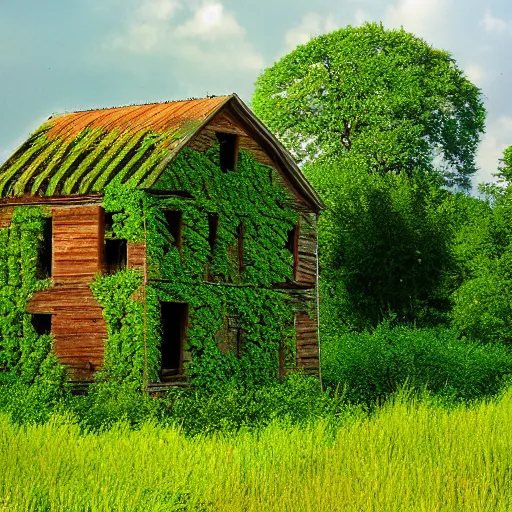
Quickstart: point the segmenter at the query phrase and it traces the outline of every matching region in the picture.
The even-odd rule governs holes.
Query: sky
[[[470,80],[482,89],[487,110],[486,132],[480,145],[477,160],[480,168],[474,182],[491,181],[503,149],[512,144],[512,57],[512,3],[506,0],[287,0],[47,0],[0,0],[0,163],[4,161],[33,131],[52,114],[94,108],[236,93],[246,102],[250,102],[254,81],[260,72],[310,37],[349,25],[356,26],[368,21],[382,22],[386,28],[404,28],[436,47],[449,51]]]

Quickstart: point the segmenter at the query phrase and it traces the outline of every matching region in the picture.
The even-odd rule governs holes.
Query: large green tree
[[[458,232],[454,252],[459,268],[459,275],[463,278],[460,286],[454,294],[453,323],[460,333],[480,340],[492,342],[499,341],[512,344],[512,145],[504,151],[501,165],[496,176],[501,180],[501,185],[488,185],[482,188],[487,194],[486,201],[479,201],[478,209],[468,213],[468,222]]]
[[[450,306],[450,279],[453,272],[454,263],[450,248],[453,238],[452,219],[456,196],[439,186],[440,177],[420,172],[411,177],[404,174],[387,173],[383,175],[376,173],[368,173],[358,158],[351,156],[340,161],[319,161],[309,165],[308,174],[324,199],[327,207],[320,217],[319,230],[319,246],[321,259],[322,313],[321,318],[326,331],[336,332],[346,328],[359,330],[374,327],[390,314],[400,322],[430,325],[444,320]]]
[[[368,171],[413,173],[415,169],[431,170],[435,167],[441,168],[447,183],[469,187],[471,175],[475,172],[475,151],[484,127],[485,111],[480,90],[467,79],[448,52],[435,49],[421,39],[403,30],[387,30],[378,24],[366,24],[360,27],[349,27],[315,38],[291,52],[261,74],[257,81],[252,103],[254,110],[301,162],[313,160],[320,154],[340,157],[349,152],[355,152],[363,157]]]

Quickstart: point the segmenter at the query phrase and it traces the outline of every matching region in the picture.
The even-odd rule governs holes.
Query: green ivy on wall
[[[53,338],[48,334],[38,335],[32,323],[32,315],[26,311],[28,303],[34,292],[45,289],[51,285],[51,279],[40,279],[38,268],[38,252],[43,243],[44,221],[51,214],[41,207],[31,206],[24,206],[14,209],[11,226],[0,230],[0,366],[3,370],[3,380],[16,380],[26,383],[36,383],[54,385],[62,384],[65,374],[64,367],[58,363],[52,351]]]
[[[293,339],[293,306],[286,292],[272,287],[292,279],[293,259],[286,247],[287,234],[299,220],[288,190],[271,183],[269,167],[256,162],[251,154],[241,150],[236,171],[222,172],[219,161],[219,149],[217,145],[204,153],[187,148],[170,164],[155,187],[161,194],[135,188],[129,181],[121,184],[121,179],[114,179],[105,190],[104,207],[107,212],[113,212],[113,236],[142,244],[146,238],[148,282],[146,289],[146,338],[144,332],[143,271],[132,269],[121,270],[111,275],[98,275],[91,287],[94,295],[103,308],[108,330],[104,368],[97,378],[112,379],[142,383],[146,360],[149,381],[158,381],[161,338],[160,301],[189,304],[189,313],[185,352],[191,356],[185,368],[193,384],[209,387],[221,386],[230,381],[251,385],[275,379],[278,374],[278,351],[283,339]],[[164,209],[182,212],[182,245],[180,254],[166,224]],[[243,270],[239,271],[237,244],[237,228],[241,222],[244,226],[243,243]],[[208,215],[218,214],[218,226],[213,249],[210,245]],[[230,345],[229,340],[235,329],[238,333],[241,351]],[[167,191],[187,192],[186,197],[162,193]],[[228,317],[237,325],[229,325]]]

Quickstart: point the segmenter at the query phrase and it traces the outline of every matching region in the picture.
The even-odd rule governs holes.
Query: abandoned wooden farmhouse
[[[313,375],[319,373],[317,262],[317,218],[323,203],[285,149],[236,95],[77,112],[50,117],[0,168],[0,369],[22,372],[30,366],[35,374],[43,372],[48,356],[64,366],[70,381],[91,381],[96,377],[180,384],[191,379],[230,379],[239,374],[254,382],[269,372],[274,376],[298,369]]]

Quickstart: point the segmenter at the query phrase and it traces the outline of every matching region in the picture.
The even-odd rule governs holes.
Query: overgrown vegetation
[[[132,431],[124,422],[100,433],[84,431],[68,416],[55,416],[43,426],[17,426],[0,416],[0,465],[14,470],[0,472],[1,505],[9,511],[64,510],[68,511],[99,510],[272,511],[338,510],[343,511],[423,510],[506,511],[512,506],[512,483],[509,469],[512,464],[512,398],[508,392],[503,398],[468,408],[446,408],[427,401],[419,402],[402,397],[380,409],[370,418],[349,410],[345,411],[334,428],[321,419],[308,426],[294,426],[284,421],[277,421],[256,432],[244,430],[235,435],[202,435],[187,439],[178,427],[162,427],[149,422]]]
[[[32,322],[32,315],[27,312],[27,305],[34,291],[42,290],[50,286],[50,280],[38,265],[40,261],[38,253],[44,241],[43,230],[44,219],[48,217],[48,212],[39,207],[31,206],[15,209],[10,228],[0,229],[0,367],[3,371],[0,375],[1,381],[7,383],[16,382],[39,385],[39,392],[53,393],[62,385],[65,373],[63,367],[59,365],[52,351],[52,336],[47,333],[38,334]]]
[[[194,198],[151,195],[114,179],[105,191],[105,209],[113,213],[113,235],[131,242],[147,242],[148,274],[149,283],[145,288],[146,313],[141,298],[142,271],[129,269],[110,275],[99,275],[92,286],[93,292],[103,309],[108,328],[104,368],[100,378],[141,384],[146,360],[149,381],[158,381],[161,335],[159,302],[188,303],[189,313],[185,351],[191,354],[186,370],[193,384],[207,389],[220,389],[229,383],[248,386],[273,382],[278,377],[278,351],[283,339],[293,343],[292,325],[293,305],[285,293],[272,289],[272,285],[291,279],[293,257],[286,249],[287,232],[297,223],[298,212],[282,206],[291,203],[286,190],[272,183],[269,177],[269,168],[256,162],[250,154],[240,151],[237,171],[224,173],[220,169],[218,145],[203,153],[185,148],[156,184],[156,189],[182,191]],[[243,348],[237,352],[236,347],[219,350],[219,334],[234,326],[226,325],[226,317],[235,322]],[[164,214],[166,210],[181,212],[183,244],[172,238]],[[213,214],[218,218],[213,246],[207,217]],[[238,226],[243,223],[243,261],[239,261],[238,245]],[[148,336],[144,342],[144,313]]]
[[[480,91],[469,82],[450,57],[404,31],[388,31],[374,24],[315,38],[266,71],[259,80],[253,104],[260,115],[303,161],[305,172],[328,206],[320,218],[322,363],[324,392],[316,380],[293,374],[278,384],[278,347],[284,342],[293,363],[293,302],[273,285],[291,279],[292,256],[286,248],[287,234],[299,217],[284,189],[272,182],[269,168],[256,163],[249,153],[240,152],[237,172],[222,172],[218,146],[204,152],[184,149],[153,186],[160,194],[135,187],[163,156],[152,146],[156,135],[145,133],[132,141],[105,138],[96,150],[109,152],[112,144],[124,148],[98,176],[88,175],[78,192],[105,187],[104,207],[114,216],[109,237],[148,245],[147,287],[141,269],[125,269],[97,276],[91,290],[103,309],[108,331],[104,367],[86,396],[72,396],[62,385],[64,373],[51,352],[51,336],[37,333],[25,308],[33,293],[50,285],[36,266],[48,212],[38,207],[15,208],[11,228],[0,230],[0,366],[5,369],[0,387],[0,408],[5,426],[0,457],[14,457],[6,444],[10,436],[24,437],[14,424],[40,424],[27,429],[31,436],[48,435],[95,449],[111,443],[106,459],[114,471],[104,478],[111,488],[96,500],[114,508],[234,510],[286,506],[323,509],[315,478],[337,498],[326,498],[328,504],[397,505],[396,496],[406,509],[414,495],[428,508],[464,498],[505,508],[509,502],[506,474],[486,459],[454,448],[483,442],[478,449],[506,462],[509,435],[490,428],[510,422],[510,396],[490,402],[509,384],[512,373],[511,331],[512,248],[512,148],[507,149],[499,173],[502,186],[486,186],[483,200],[449,188],[445,185],[467,186],[474,169],[474,152],[485,121]],[[160,303],[168,301],[189,304],[186,370],[194,387],[154,398],[143,393],[145,380],[158,380],[161,352]],[[21,467],[38,487],[26,489],[25,509],[67,505],[67,494],[53,495],[44,470],[34,479],[29,465]],[[128,443],[152,461],[136,467],[149,475],[133,493],[124,486],[125,466],[135,467],[124,447]],[[198,478],[195,467],[174,481],[170,477],[183,460],[193,460],[212,454],[206,474]],[[41,145],[27,175],[16,184],[22,190],[43,159],[59,148]],[[180,211],[183,244],[172,235],[165,211]],[[70,507],[87,508],[90,485],[72,472],[73,482],[85,492]],[[293,471],[316,463],[322,470],[305,484]],[[75,192],[82,165],[65,181],[65,192]],[[82,470],[104,467],[95,454],[90,460],[79,458]],[[388,406],[390,398],[407,388],[410,401]],[[228,505],[215,493],[228,484],[233,499]],[[237,330],[236,342],[218,344],[229,328]],[[27,442],[27,449],[41,456],[46,469],[48,452]],[[128,168],[112,178],[128,151],[133,158]],[[137,172],[137,159],[152,148],[156,151]],[[488,487],[471,485],[478,471],[488,482]],[[90,147],[101,134],[89,132],[82,143]],[[61,447],[52,447],[54,460],[67,461]],[[310,440],[291,450],[286,438]],[[336,487],[342,465],[349,485]],[[363,459],[371,470],[363,475],[355,464]],[[243,222],[243,263],[237,250]],[[36,191],[46,178],[41,174],[32,184]],[[444,470],[450,477],[449,489],[439,476]],[[17,174],[13,172],[0,186],[10,186]],[[210,217],[219,218],[212,238]],[[56,174],[44,193],[55,190]],[[454,444],[438,444],[446,435]],[[6,475],[0,485],[11,485]],[[479,427],[484,434],[470,436]]]

